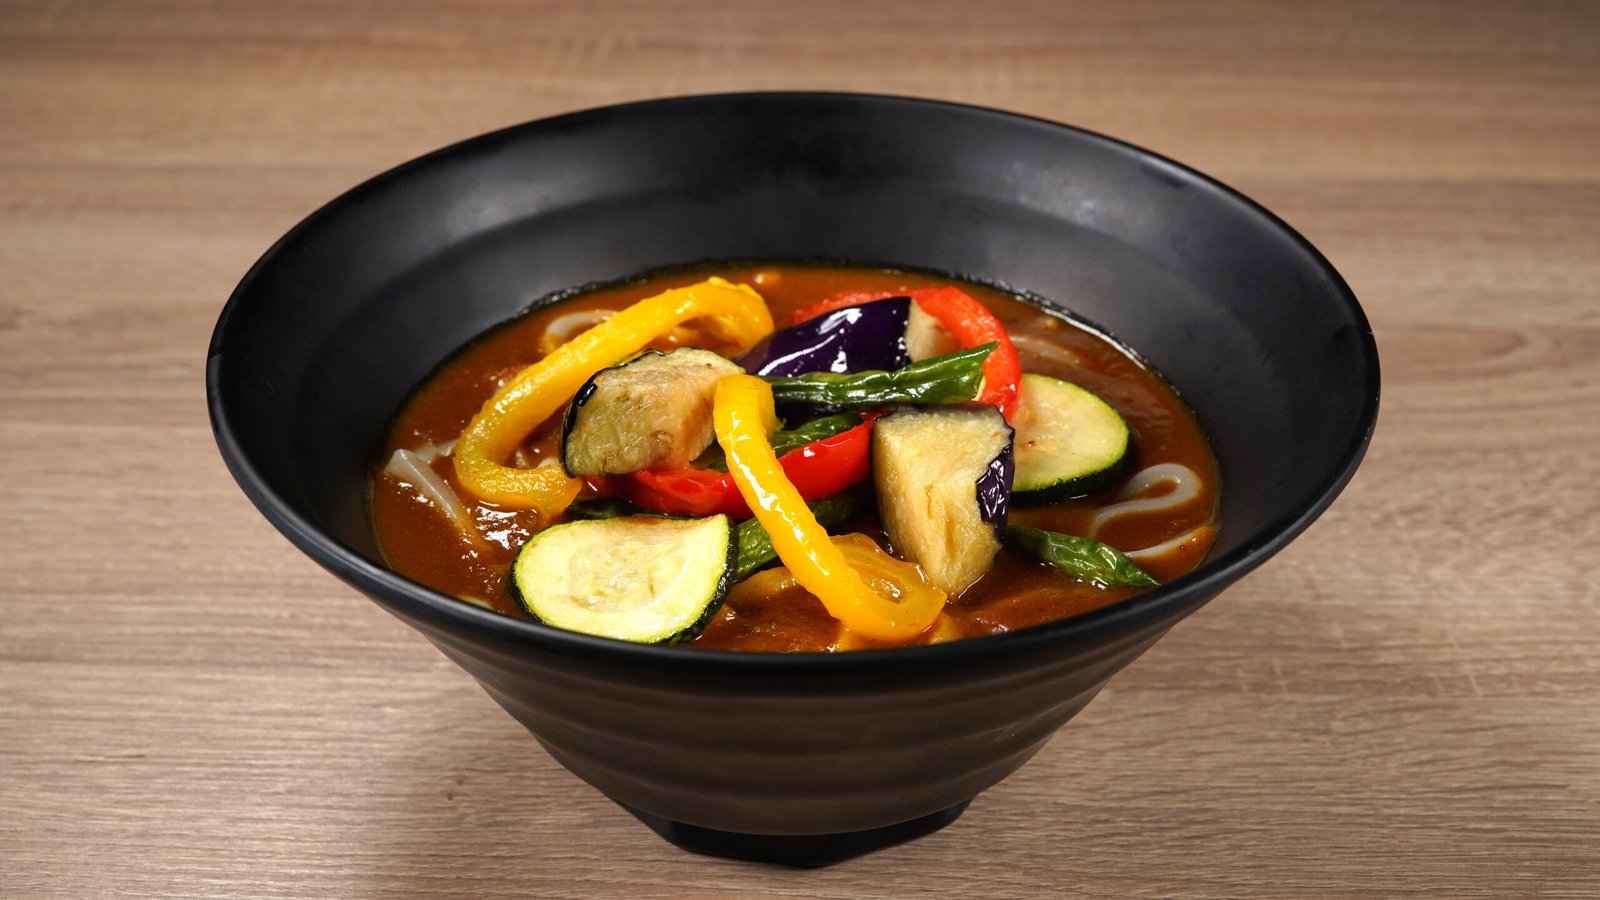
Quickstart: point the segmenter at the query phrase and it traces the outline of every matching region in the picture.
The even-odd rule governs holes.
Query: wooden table
[[[1593,3],[1027,3],[418,3],[9,2],[0,5],[0,897],[134,895],[793,897],[954,896],[1600,896],[1600,205],[1600,6]],[[251,262],[305,213],[360,179],[427,150],[502,125],[592,105],[669,94],[775,87],[868,90],[981,103],[1079,124],[1167,153],[1244,190],[1302,230],[1346,275],[1374,323],[1386,377],[1381,421],[1365,467],[1333,509],[1288,550],[1165,638],[1017,775],[980,797],[957,824],[923,840],[820,871],[796,871],[685,855],[561,769],[429,644],[300,556],[255,513],[223,469],[207,427],[202,382],[203,351],[220,305]]]

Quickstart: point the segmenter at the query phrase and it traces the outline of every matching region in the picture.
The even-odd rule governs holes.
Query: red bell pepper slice
[[[944,329],[966,349],[992,342],[999,344],[984,362],[984,383],[978,401],[996,405],[1009,421],[1016,404],[1021,372],[1019,359],[1002,323],[984,306],[965,292],[953,287],[940,287],[897,292],[850,292],[832,296],[798,311],[793,318],[796,323],[839,309],[897,296],[910,296],[920,309],[937,320]]]
[[[737,518],[749,518],[752,513],[729,474],[707,469],[687,468],[671,470],[642,471],[592,480],[603,492],[620,496],[640,508],[669,515],[698,516],[724,514]],[[869,472],[872,416],[859,425],[835,435],[806,444],[783,455],[778,461],[788,479],[807,501],[828,497],[864,479]]]

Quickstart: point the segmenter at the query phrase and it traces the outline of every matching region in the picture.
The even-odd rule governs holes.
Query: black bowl
[[[416,628],[470,673],[564,765],[675,842],[704,851],[804,864],[825,862],[938,827],[1027,760],[1116,673],[1179,621],[1284,546],[1330,504],[1359,465],[1376,418],[1379,376],[1375,346],[1358,302],[1326,260],[1280,220],[1221,184],[1144,150],[1065,126],[990,110],[908,99],[823,93],[689,97],[593,110],[514,127],[447,148],[374,178],[318,210],[276,244],[245,277],[223,310],[209,351],[208,388],[213,427],[230,471],[263,514],[306,554]],[[455,348],[554,291],[696,260],[786,258],[853,260],[956,273],[1060,303],[1133,347],[1181,390],[1211,435],[1224,477],[1219,535],[1211,559],[1191,574],[1113,607],[1049,625],[950,644],[844,654],[761,655],[640,646],[549,629],[462,603],[394,574],[381,563],[367,517],[364,484],[386,424],[409,390]]]

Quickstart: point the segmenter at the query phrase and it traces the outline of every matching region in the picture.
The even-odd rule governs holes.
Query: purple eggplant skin
[[[872,439],[872,469],[880,519],[895,554],[922,567],[927,582],[952,597],[958,596],[990,570],[1001,544],[1014,468],[1014,431],[995,406],[979,404],[903,407],[875,421]]]
[[[774,332],[738,360],[739,365],[751,374],[789,376],[813,372],[849,373],[870,370],[894,371],[911,362],[904,338],[910,314],[910,297],[894,297],[836,310]]]
[[[1007,525],[1008,511],[1014,476],[1014,442],[1008,441],[1002,450],[989,464],[985,472],[976,483],[976,494],[980,518],[994,528],[997,540],[1001,538]]]
[[[750,374],[789,376],[821,371],[843,373],[873,370],[893,371],[911,363],[905,337],[912,301],[903,295],[836,310],[774,332],[736,361]],[[792,424],[840,412],[843,407],[806,404],[780,404],[775,413],[785,422]]]

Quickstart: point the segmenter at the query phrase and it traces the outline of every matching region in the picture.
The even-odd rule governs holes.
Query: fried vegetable
[[[1086,538],[1019,526],[1010,526],[1005,529],[1004,538],[1007,545],[1027,552],[1053,565],[1073,578],[1103,587],[1155,587],[1159,582],[1121,552],[1108,545]]]
[[[910,297],[900,296],[865,305],[838,310],[774,332],[737,361],[744,370],[757,375],[790,376],[813,372],[847,373],[868,370],[895,370],[910,363],[905,337],[911,305]]]
[[[1119,413],[1099,396],[1075,384],[1039,374],[1023,374],[1017,406],[1012,418],[1017,431],[1015,497],[1018,503],[1045,503],[1089,494],[1108,487],[1122,473],[1130,448],[1130,429]]]
[[[758,519],[752,518],[738,524],[735,538],[737,546],[734,581],[739,582],[779,557],[770,537]],[[828,499],[807,503],[819,525],[826,529],[833,529],[860,513],[865,506],[864,501],[853,493],[844,493]]]
[[[683,468],[670,470],[645,470],[608,478],[605,487],[644,509],[671,515],[698,515],[725,514],[738,518],[748,518],[752,512],[731,473],[707,468]],[[784,479],[807,501],[829,497],[866,478],[869,473],[871,421],[862,421],[855,426],[828,437],[815,440],[784,454],[778,461]]]
[[[562,463],[569,476],[621,474],[646,469],[682,469],[712,444],[711,403],[715,384],[721,377],[742,371],[736,364],[712,352],[694,348],[680,348],[668,353],[649,351],[625,363],[596,372],[579,390],[567,410],[562,437]]]
[[[772,319],[763,299],[750,287],[712,278],[698,284],[672,289],[634,304],[565,343],[512,378],[483,404],[461,435],[453,455],[458,482],[477,498],[515,508],[536,510],[542,522],[550,521],[575,499],[581,483],[557,467],[515,468],[505,463],[532,430],[559,410],[595,372],[644,348],[651,341],[689,319],[704,318],[736,344],[749,347],[772,331]]]
[[[998,345],[991,343],[967,350],[935,357],[891,371],[870,371],[853,374],[815,373],[791,377],[767,376],[776,404],[796,403],[854,409],[903,403],[929,405],[959,402],[973,399],[983,383],[983,362]]]
[[[642,643],[677,643],[697,635],[719,608],[733,579],[735,548],[730,520],[725,515],[693,520],[644,516],[568,522],[548,528],[527,540],[513,563],[511,588],[526,610],[540,621],[557,628]]]
[[[725,378],[718,384],[714,407],[716,436],[726,455],[731,476],[753,513],[768,533],[779,556],[801,585],[816,596],[828,611],[847,628],[875,640],[897,643],[913,640],[932,623],[943,609],[946,594],[926,584],[915,568],[892,558],[874,546],[872,572],[860,572],[826,533],[779,466],[767,436],[776,426],[771,387],[755,376],[741,375]],[[905,589],[887,596],[874,588],[901,585]]]
[[[791,451],[832,438],[862,424],[863,416],[853,412],[845,412],[802,423],[794,428],[776,431],[769,437],[774,451],[780,458]],[[726,462],[718,446],[713,446],[697,461],[697,465],[720,472],[726,472]]]
[[[905,407],[877,420],[873,443],[873,474],[884,528],[896,552],[921,566],[931,583],[954,597],[987,573],[1000,546],[999,531],[1004,527],[1012,478],[1012,430],[995,406],[975,405],[956,407]]]
[[[912,359],[922,358],[936,341],[942,341],[946,336],[960,346],[970,348],[993,343],[996,349],[985,360],[982,392],[976,400],[998,406],[1009,421],[1015,406],[1021,372],[1018,357],[1004,325],[981,303],[965,292],[952,286],[911,290],[907,292],[920,311],[937,321],[941,335],[927,334],[927,322],[908,321],[907,340]],[[891,294],[884,292],[849,292],[830,297],[797,312],[794,318],[796,323],[846,308],[880,302]]]

